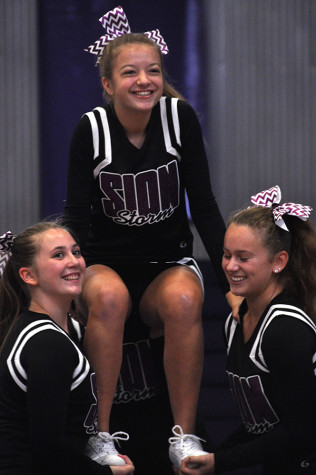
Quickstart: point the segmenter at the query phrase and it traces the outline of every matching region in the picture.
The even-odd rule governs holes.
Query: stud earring
[[[278,268],[274,269],[274,272],[276,273],[280,272],[281,268]]]

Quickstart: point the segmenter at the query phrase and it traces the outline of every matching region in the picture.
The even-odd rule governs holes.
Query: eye
[[[157,74],[161,74],[161,72],[160,68],[156,67],[151,68],[149,71],[151,72],[149,73]]]
[[[51,257],[55,258],[60,259],[64,257],[64,253],[62,251],[58,251]]]
[[[227,254],[224,253],[223,255],[223,259],[227,259],[226,260],[230,259],[231,256]]]
[[[125,70],[123,73],[124,76],[129,76],[135,74],[135,71],[131,69],[127,69],[129,70]]]
[[[81,257],[81,253],[80,249],[75,250],[73,251],[73,255],[77,257]]]

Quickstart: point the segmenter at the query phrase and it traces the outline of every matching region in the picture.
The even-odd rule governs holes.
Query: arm
[[[181,123],[182,159],[182,177],[189,201],[191,216],[213,265],[215,271],[221,287],[225,294],[229,291],[229,287],[221,265],[223,250],[223,243],[225,231],[225,225],[212,190],[208,163],[203,140],[201,128],[195,113],[187,103],[179,102],[179,119]]]
[[[242,301],[243,303],[244,297],[241,297],[234,295],[230,290],[225,296],[227,301],[230,306],[232,310],[232,315],[235,320],[239,322],[239,311]]]
[[[65,336],[55,331],[42,331],[39,335],[33,336],[27,344],[22,354],[23,364],[27,372],[28,381],[27,394],[27,403],[29,434],[33,464],[35,473],[53,474],[58,473],[99,474],[112,473],[110,467],[102,467],[84,455],[83,450],[86,441],[84,433],[76,437],[68,433],[73,430],[67,426],[71,394],[70,390],[73,371],[78,362],[78,356]],[[75,447],[68,442],[71,438],[76,440],[80,439],[80,448]],[[83,424],[85,414],[81,414],[79,424]]]
[[[76,126],[70,145],[67,184],[67,197],[63,221],[75,232],[80,244],[85,243],[89,228],[90,220],[91,198],[93,183],[93,177],[92,164],[94,155],[91,129],[89,119],[84,115]]]

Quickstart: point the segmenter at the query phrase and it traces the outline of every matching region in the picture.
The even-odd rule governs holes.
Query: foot
[[[121,465],[125,465],[125,461],[120,457],[118,452],[115,447],[115,442],[118,442],[120,440],[129,440],[129,435],[124,432],[116,432],[111,435],[106,432],[100,432],[96,435],[90,437],[85,450],[85,454],[93,460],[102,465],[110,465],[114,466]]]
[[[183,459],[189,456],[207,455],[209,453],[204,451],[200,442],[201,441],[205,441],[195,435],[191,434],[184,434],[182,429],[180,425],[175,425],[172,430],[174,437],[169,438],[169,457],[172,463],[175,467],[179,469]],[[190,468],[194,468],[193,466]]]

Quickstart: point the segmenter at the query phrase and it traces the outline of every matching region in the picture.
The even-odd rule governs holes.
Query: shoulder
[[[180,100],[179,99],[177,105],[178,109],[179,121],[182,133],[182,137],[184,141],[189,140],[194,140],[198,139],[200,141],[202,138],[202,131],[200,122],[197,114],[193,107],[187,102]]]
[[[265,371],[269,372],[267,363],[270,357],[287,354],[288,356],[301,351],[302,346],[305,346],[305,350],[310,353],[314,352],[316,348],[316,326],[307,314],[299,307],[291,303],[274,303],[268,310],[261,323],[260,328],[251,351],[251,358],[255,364]]]
[[[261,330],[262,336],[265,336],[265,341],[277,345],[287,345],[293,343],[297,345],[304,334],[306,338],[310,338],[316,342],[316,325],[308,315],[298,306],[288,303],[280,304],[272,305],[264,320]]]
[[[101,117],[101,118],[105,116],[112,116],[113,114],[111,106],[109,104],[105,104],[107,105],[98,106],[93,109],[90,111],[84,113],[81,118],[79,122],[87,119],[91,120],[89,121],[91,122],[95,116],[95,118]]]
[[[193,141],[196,146],[197,140],[201,143],[202,133],[200,123],[194,110],[190,104],[177,98],[172,98],[162,97],[159,102],[160,112],[160,117],[163,129],[166,130],[166,124],[169,124],[168,127],[174,130],[177,142],[180,146],[189,145]]]
[[[282,303],[276,303],[272,305],[268,310],[263,320],[261,328],[261,332],[265,333],[272,328],[274,329],[278,327],[281,328],[285,326],[289,327],[290,326],[295,327],[302,326],[305,328],[310,328],[311,331],[316,334],[316,325],[308,315],[294,302],[289,300]]]
[[[70,379],[73,376],[75,382],[80,381],[86,375],[89,370],[88,362],[79,348],[61,328],[47,317],[39,315],[36,320],[28,322],[21,327],[11,347],[6,360],[8,369],[13,379],[22,390],[26,391],[28,378],[28,374],[50,374],[55,373],[59,376],[61,367],[64,374],[69,374]],[[76,375],[72,375],[75,371]]]
[[[85,112],[81,117],[77,123],[74,130],[74,134],[78,133],[87,132],[88,130],[90,133],[96,123],[97,124],[100,120],[102,122],[103,117],[107,117],[108,114],[111,114],[111,110],[109,106],[105,105],[106,106],[100,106],[96,107],[92,110]]]
[[[192,106],[187,102],[183,100],[176,98],[172,98],[163,96],[159,101],[161,109],[166,108],[168,112],[170,109],[173,115],[174,114],[176,113],[180,115],[178,116],[183,119],[192,117],[197,118],[196,113]]]
[[[56,352],[56,349],[67,348],[71,349],[73,345],[70,339],[62,329],[50,319],[43,314],[43,315],[38,314],[37,319],[30,320],[28,314],[24,314],[25,320],[18,330],[18,334],[17,335],[8,359],[15,359],[18,355],[20,356],[24,350],[34,353],[41,356],[47,353],[52,347]]]

